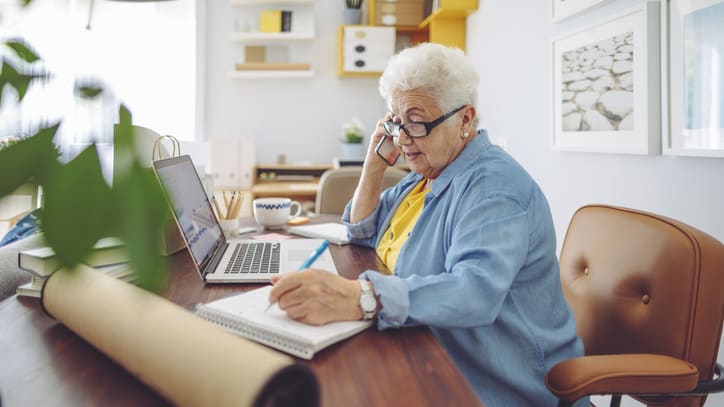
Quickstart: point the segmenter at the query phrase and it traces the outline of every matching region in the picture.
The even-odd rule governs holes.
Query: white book
[[[371,326],[372,321],[350,321],[334,322],[319,326],[308,325],[288,318],[285,312],[275,305],[266,312],[271,285],[208,303],[197,305],[195,311],[198,316],[216,324],[236,334],[304,359],[311,359],[315,353],[333,344],[356,334]]]
[[[25,296],[30,297],[41,298],[41,294],[43,285],[46,280],[39,277],[33,276],[30,282],[21,285],[16,288],[16,294],[19,296]]]
[[[127,263],[116,264],[96,267],[94,269],[125,282],[134,283],[136,279],[136,275]],[[19,286],[15,289],[18,296],[24,296],[40,298],[42,297],[42,288],[44,283],[47,279],[47,277],[41,277],[33,275],[30,282]]]
[[[314,224],[309,225],[293,226],[287,228],[287,232],[293,234],[311,238],[325,239],[334,244],[341,245],[348,244],[350,241],[347,234],[347,228],[344,224],[333,222],[328,223]]]

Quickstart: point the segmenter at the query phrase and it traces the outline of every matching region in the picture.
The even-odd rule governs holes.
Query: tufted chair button
[[[587,276],[590,274],[590,270],[589,267],[585,267],[583,271],[583,274]]]
[[[650,300],[650,296],[648,294],[644,294],[642,297],[642,300],[643,304],[648,304]]]

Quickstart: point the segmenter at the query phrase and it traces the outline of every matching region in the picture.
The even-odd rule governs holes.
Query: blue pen
[[[325,239],[310,255],[296,271],[301,271],[308,268],[312,266],[313,264],[329,246],[329,242]],[[270,303],[265,310],[265,312],[269,310],[275,303]]]
[[[329,242],[325,239],[320,245],[305,261],[298,269],[297,271],[303,270],[312,266],[313,264],[319,257],[329,246]]]

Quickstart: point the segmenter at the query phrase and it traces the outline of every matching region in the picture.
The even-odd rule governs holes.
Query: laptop
[[[269,282],[272,276],[297,270],[309,256],[324,241],[320,239],[294,239],[282,240],[226,239],[191,159],[188,155],[154,161],[153,168],[166,195],[176,221],[195,265],[202,279],[207,283],[252,283]],[[328,248],[314,263],[314,267],[327,270],[336,274],[337,270]]]

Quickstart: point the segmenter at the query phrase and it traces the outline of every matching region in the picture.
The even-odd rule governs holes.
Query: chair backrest
[[[572,218],[564,242],[560,258],[561,280],[565,294],[576,317],[578,333],[584,343],[586,355],[641,353],[663,354],[691,362],[698,368],[701,380],[712,379],[724,320],[724,247],[718,240],[682,222],[653,214],[629,209],[600,205],[590,205],[579,209]],[[697,405],[703,401],[703,397],[688,397],[685,405]]]
[[[350,166],[327,170],[320,179],[316,196],[315,212],[319,214],[342,214],[346,205],[352,197],[361,175],[362,167],[356,166]],[[383,183],[383,190],[394,185],[408,173],[403,170],[391,167],[385,171]]]

